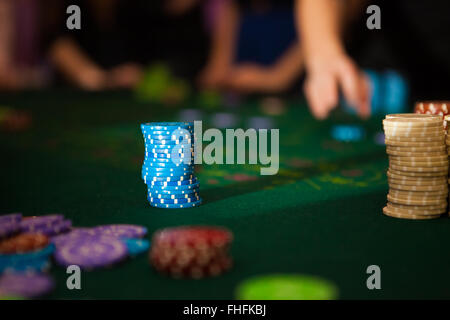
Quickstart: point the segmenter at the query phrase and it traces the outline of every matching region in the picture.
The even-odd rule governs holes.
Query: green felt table
[[[337,111],[329,120],[318,122],[311,117],[304,101],[300,99],[286,100],[287,110],[283,115],[272,117],[275,127],[280,129],[280,170],[276,176],[260,176],[260,165],[200,165],[198,171],[204,204],[197,208],[172,211],[150,207],[146,199],[146,187],[140,176],[145,147],[139,126],[142,122],[179,120],[179,113],[185,108],[198,107],[195,100],[171,107],[136,100],[128,93],[87,93],[63,90],[1,95],[0,104],[26,110],[32,114],[33,124],[27,131],[12,133],[0,132],[1,156],[1,191],[0,212],[21,212],[25,215],[38,215],[59,212],[72,220],[75,226],[91,226],[114,223],[140,224],[148,228],[150,237],[155,230],[171,226],[199,224],[226,226],[233,231],[235,238],[231,251],[235,264],[231,271],[219,277],[199,280],[177,280],[159,274],[151,267],[145,254],[107,269],[82,273],[82,290],[67,290],[65,269],[54,265],[51,270],[57,285],[50,299],[234,299],[236,285],[248,277],[271,273],[298,273],[322,276],[338,285],[340,299],[443,298],[450,298],[450,256],[447,252],[450,238],[450,220],[446,217],[428,221],[413,221],[390,218],[382,214],[388,188],[385,173],[388,162],[383,146],[375,144],[373,137],[381,128],[381,117],[375,117],[365,122]],[[256,100],[250,99],[234,109],[202,109],[205,128],[211,126],[210,119],[215,112],[234,112],[239,120],[237,127],[245,127],[250,117],[263,115]],[[337,123],[354,123],[363,125],[368,132],[364,141],[352,143],[336,142],[330,137],[330,127]],[[366,286],[368,265],[378,265],[381,269],[381,290],[368,290]]]

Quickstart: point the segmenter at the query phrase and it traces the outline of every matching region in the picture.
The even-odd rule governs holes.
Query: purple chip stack
[[[22,218],[22,214],[18,213],[12,213],[14,214],[9,214],[1,216],[0,217],[0,238],[2,238],[7,237],[19,231],[20,229],[20,224],[19,224]]]
[[[71,231],[67,233],[52,237],[51,241],[55,244],[56,249],[55,254],[55,259],[58,264],[65,266],[73,264],[77,265],[84,269],[92,269],[109,266],[122,260],[128,256],[128,250],[126,244],[120,239],[133,238],[141,238],[145,236],[148,230],[144,227],[135,225],[120,224],[116,225],[107,225],[90,228],[75,228]]]
[[[0,296],[9,296],[9,295],[27,298],[33,298],[38,297],[44,295],[48,293],[53,289],[54,285],[54,281],[49,275],[43,274],[14,273],[13,273],[6,273],[0,277]]]
[[[67,231],[71,228],[72,224],[70,220],[64,219],[64,216],[60,214],[53,214],[51,215],[40,216],[36,217],[23,219],[20,223],[20,227],[22,232],[31,232],[40,233],[44,234],[48,236],[53,236]]]

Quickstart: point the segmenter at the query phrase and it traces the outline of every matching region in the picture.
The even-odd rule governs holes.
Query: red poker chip
[[[23,233],[0,241],[0,254],[8,254],[25,253],[35,251],[43,248],[49,244],[49,238],[43,234],[31,233]]]
[[[153,238],[152,245],[182,246],[190,246],[198,248],[207,247],[221,247],[229,244],[233,239],[233,235],[229,230],[220,227],[202,226],[190,226],[186,227],[168,228],[156,232]]]
[[[423,102],[416,102],[415,107],[414,109],[415,113],[424,114],[429,114],[440,115],[444,116],[450,113],[450,101],[425,101]]]
[[[189,278],[200,278],[216,276],[220,275],[229,270],[232,266],[232,259],[228,257],[224,257],[211,261],[205,265],[197,265],[193,264],[185,265],[179,265],[175,263],[169,264],[162,263],[156,259],[152,261],[153,265],[157,271],[178,278],[188,277]]]

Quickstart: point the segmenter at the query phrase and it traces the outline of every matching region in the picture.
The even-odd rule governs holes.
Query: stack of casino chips
[[[200,278],[219,275],[230,269],[232,265],[232,260],[228,253],[230,245],[233,239],[232,233],[226,229],[217,227],[197,226],[189,226],[185,227],[169,228],[157,231],[152,238],[152,246],[150,254],[150,262],[159,272],[164,273],[177,278],[185,277],[192,278]]]
[[[151,206],[163,208],[188,208],[200,205],[202,201],[199,195],[199,183],[194,174],[194,128],[193,123],[187,122],[163,122],[159,123],[148,123],[140,125],[144,137],[146,154],[142,168],[142,177],[148,188],[148,199]]]
[[[392,217],[408,219],[430,219],[437,218],[447,211],[448,188],[447,179],[449,163],[445,143],[445,134],[443,126],[442,116],[438,115],[412,114],[394,114],[387,115],[383,122],[386,139],[386,149],[389,156],[389,169],[387,173],[389,184],[388,204],[383,209],[384,214]]]

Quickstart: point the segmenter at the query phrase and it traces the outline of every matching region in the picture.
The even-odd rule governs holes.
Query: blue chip
[[[156,167],[158,168],[143,166],[143,171],[145,168],[145,171],[153,173],[182,173],[194,171],[194,166],[192,165],[185,165],[187,166],[179,167],[174,167],[162,168]]]
[[[191,157],[191,159],[194,155],[193,151],[189,154],[179,153],[175,153],[177,154],[173,155],[169,153],[160,153],[146,152],[146,158],[160,158],[173,159],[182,159]]]
[[[175,196],[175,198],[183,197],[184,195],[188,195],[194,193],[199,193],[199,188],[198,186],[190,189],[179,190],[175,190],[159,189],[155,187],[148,188],[148,194],[153,196],[157,198],[159,194],[163,196]]]
[[[157,182],[162,182],[160,183],[167,182],[176,182],[191,181],[196,178],[195,177],[195,176],[191,174],[187,174],[185,175],[169,177],[157,177],[149,175],[143,177],[144,182],[146,183]]]
[[[194,178],[194,174],[193,172],[169,173],[155,173],[147,172],[143,170],[142,173],[142,177],[144,180],[151,181],[168,181],[183,180],[190,179]]]
[[[150,192],[155,192],[157,191],[161,193],[166,192],[176,192],[185,191],[193,189],[199,188],[199,181],[195,183],[186,185],[176,185],[178,186],[169,185],[163,186],[165,185],[150,185],[152,184],[147,185],[149,193]]]
[[[175,148],[167,148],[167,146],[164,146],[164,148],[160,148],[146,147],[145,150],[146,153],[153,153],[151,154],[159,153],[163,153],[172,154],[172,152],[177,153],[175,154],[180,154],[184,153],[185,154],[194,152],[194,148],[189,145],[184,146],[178,145],[173,145],[177,147]]]
[[[193,129],[194,127],[194,123],[192,122],[149,122],[151,123],[147,123],[141,124],[141,129],[144,130],[165,130],[184,129]]]
[[[385,107],[385,114],[402,113],[407,111],[408,105],[408,97],[409,95],[408,84],[404,77],[395,71],[389,70],[384,73],[384,99],[382,102]]]
[[[200,196],[199,195],[194,189],[193,191],[190,191],[190,193],[178,194],[169,194],[153,193],[149,192],[148,195],[148,197],[159,199],[183,199],[190,198],[192,199]]]
[[[197,182],[197,178],[192,178],[194,179],[179,181],[168,181],[170,182],[164,181],[148,181],[147,185],[148,184],[149,184],[153,186],[174,186],[191,185],[196,183]]]
[[[200,198],[199,196],[194,196],[192,197],[184,198],[166,199],[162,198],[158,198],[148,197],[148,201],[151,203],[156,204],[183,204],[195,202],[201,199]]]
[[[170,148],[176,145],[180,145],[183,146],[187,145],[191,145],[195,142],[194,141],[193,139],[173,140],[164,140],[152,139],[150,139],[145,141],[146,146],[151,146],[155,148],[159,148],[168,147]]]
[[[55,249],[53,244],[49,244],[49,245],[40,250],[27,253],[19,254],[0,254],[0,273],[6,270],[21,271],[36,271],[41,272],[46,270],[50,265],[49,260]]]
[[[202,202],[201,198],[200,200],[193,202],[181,204],[162,204],[158,203],[150,202],[150,205],[154,207],[172,209],[177,209],[190,208],[198,206],[202,203]]]
[[[363,139],[365,134],[365,130],[360,126],[354,125],[335,125],[337,126],[333,126],[331,133],[332,137],[336,140],[341,141],[358,141]]]
[[[186,140],[190,140],[193,141],[194,139],[194,135],[192,134],[187,134],[180,136],[182,137],[177,137],[174,135],[156,135],[148,134],[143,132],[143,136],[145,140],[145,141],[149,141],[153,140],[157,142],[160,141],[169,141],[178,142],[178,143]]]
[[[121,239],[121,241],[124,242],[127,247],[129,255],[131,256],[135,256],[145,252],[148,251],[149,247],[150,247],[150,243],[148,240],[142,239],[128,238]]]
[[[182,160],[177,161],[177,160],[172,159],[168,159],[175,161],[175,163],[171,161],[169,162],[149,161],[144,161],[144,166],[151,168],[181,168],[185,166],[187,164],[184,164]]]

